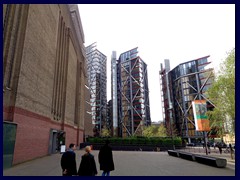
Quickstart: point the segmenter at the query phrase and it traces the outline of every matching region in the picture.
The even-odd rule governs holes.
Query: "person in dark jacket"
[[[100,149],[98,157],[100,166],[100,170],[103,170],[102,176],[110,176],[110,171],[113,171],[114,169],[114,164],[113,160],[112,149],[109,145],[109,142],[110,141],[106,140],[105,145]]]
[[[208,153],[210,154],[211,152],[210,146],[210,142],[207,142]]]
[[[94,157],[90,152],[91,152],[91,148],[90,146],[86,146],[85,149],[86,153],[82,156],[82,159],[79,167],[78,174],[80,176],[93,176],[97,175],[98,172],[97,171],[96,165]]]
[[[75,144],[71,143],[69,146],[69,149],[65,152],[63,154],[61,158],[62,175],[65,176],[70,176],[75,175],[77,174],[76,161],[76,156],[74,151],[76,148]]]
[[[230,151],[231,155],[231,159],[235,159],[233,158],[234,152],[234,151],[231,144],[229,144]]]
[[[221,143],[217,143],[217,146],[219,150],[219,153],[222,154],[222,147]]]

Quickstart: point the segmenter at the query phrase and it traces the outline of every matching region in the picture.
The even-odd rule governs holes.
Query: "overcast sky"
[[[164,59],[169,59],[171,69],[184,62],[210,55],[209,61],[211,61],[216,70],[219,64],[226,58],[226,53],[235,47],[235,4],[202,4],[198,5],[194,4],[188,5],[180,4],[176,5],[172,4],[110,4],[79,4],[79,9],[85,37],[85,47],[97,41],[97,49],[107,56],[107,99],[111,100],[111,57],[112,51],[117,51],[117,59],[120,54],[133,48],[138,47],[139,55],[145,62],[148,66],[148,76],[150,96],[151,121],[156,121],[163,120],[162,115],[162,107],[161,103],[159,77],[160,63],[164,63]]]

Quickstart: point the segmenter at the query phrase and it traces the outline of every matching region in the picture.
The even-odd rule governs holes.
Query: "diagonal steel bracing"
[[[140,60],[140,58],[137,58],[131,68],[131,60],[128,61],[130,66],[129,70],[128,71],[122,63],[121,66],[121,67],[125,76],[127,75],[129,77],[124,77],[127,79],[122,80],[122,86],[120,91],[122,98],[123,99],[128,103],[121,106],[128,106],[127,111],[126,108],[124,113],[123,111],[123,115],[121,119],[122,127],[126,130],[129,135],[134,135],[139,129],[142,123],[140,122],[145,120],[144,119],[142,115],[142,114],[139,113],[139,106],[137,109],[134,105],[134,101],[137,100],[140,102],[140,108],[141,110],[142,106],[141,104],[147,100],[143,98],[145,97],[138,96],[138,93],[141,92],[141,85],[139,81],[143,81],[144,77],[147,73],[146,74],[147,70],[143,71],[145,72],[141,72],[139,70],[140,67],[135,67],[138,65],[139,66]],[[129,122],[127,123],[133,125],[131,126],[135,126],[134,123],[133,114],[135,114],[139,117],[140,121],[138,121],[138,124],[136,128],[134,129],[133,127],[129,129],[128,128],[126,125],[126,122],[124,122],[124,118],[125,120],[127,116],[129,116],[128,112],[130,109],[132,117],[128,118],[129,120],[133,122]],[[133,70],[140,74],[141,73],[142,73],[142,79],[137,80],[132,74],[133,74]],[[127,92],[130,92],[130,97],[129,95],[127,96],[126,92],[123,90],[127,90]],[[135,88],[135,93],[133,93],[133,84]],[[128,87],[128,83],[130,83],[130,87]]]
[[[184,82],[197,93],[196,94],[194,97],[194,101],[195,100],[200,96],[204,98],[204,99],[215,107],[215,106],[205,95],[201,93],[202,90],[205,86],[208,81],[211,77],[213,73],[211,70],[210,72],[206,79],[202,85],[199,89],[194,88],[189,82]],[[191,108],[192,108],[192,104],[189,105],[188,109],[186,109],[185,112],[183,106],[181,106],[181,105],[175,97],[175,101],[176,101],[179,108],[180,108],[183,115],[182,118],[181,130],[180,134],[182,132],[185,122],[186,121],[190,122],[194,127],[195,125],[195,123],[191,120],[189,119],[188,114]],[[203,73],[201,72],[198,72],[190,74],[187,76],[195,75],[196,77],[199,73]],[[187,75],[183,76],[186,77],[186,76]]]

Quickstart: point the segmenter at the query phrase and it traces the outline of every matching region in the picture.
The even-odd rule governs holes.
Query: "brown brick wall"
[[[67,83],[66,96],[66,100],[65,115],[66,121],[73,124],[74,121],[73,121],[75,113],[75,106],[76,88],[76,82],[77,64],[77,58],[76,53],[74,49],[72,41],[70,39],[69,48],[69,56],[68,61],[69,59],[68,70]]]
[[[85,114],[84,131],[85,129],[84,133],[86,137],[91,136],[93,136],[93,127],[94,127],[92,123],[92,118],[91,114],[87,113],[88,112],[86,111],[91,112],[91,105],[88,103],[86,102],[90,102],[90,93],[89,89],[85,87],[85,107],[86,109]]]
[[[51,108],[53,88],[54,73],[57,39],[59,10],[56,5],[52,5],[53,7],[51,8],[47,5],[30,5],[29,9],[25,40],[23,52],[21,68],[18,87],[17,95],[16,106],[21,107],[45,116],[51,117]]]
[[[72,142],[78,145],[83,142],[85,101],[83,97],[84,87],[86,76],[78,77],[78,74],[83,74],[83,69],[78,69],[78,61],[85,65],[85,60],[82,49],[84,40],[79,40],[76,34],[73,24],[70,12],[67,5],[49,4],[37,5],[31,4],[29,5],[14,5],[12,10],[17,9],[16,14],[12,13],[13,27],[11,33],[5,32],[11,30],[11,28],[5,29],[4,34],[6,34],[4,46],[4,79],[4,105],[3,109],[4,121],[12,121],[18,124],[17,129],[16,140],[13,164],[21,163],[28,160],[47,155],[49,146],[50,129],[62,130],[66,132],[66,147]],[[57,54],[57,50],[59,27],[59,18],[63,18],[64,26],[68,28],[71,33],[71,38],[68,34],[65,42],[69,41],[69,46],[64,46],[69,54],[65,62],[69,63],[66,65],[67,72],[66,91],[60,92],[66,96],[65,104],[61,104],[65,113],[59,120],[54,120],[52,110],[54,86],[54,76],[56,68]],[[11,58],[10,53],[15,54],[12,69],[12,80],[9,87],[5,87],[8,81],[6,74],[11,70]],[[81,77],[82,86],[77,86],[78,81]],[[16,48],[14,48],[14,37],[17,41]],[[77,101],[81,109],[75,107]],[[15,27],[20,27],[17,32]],[[82,116],[75,116],[79,114]],[[6,12],[6,6],[4,6]]]

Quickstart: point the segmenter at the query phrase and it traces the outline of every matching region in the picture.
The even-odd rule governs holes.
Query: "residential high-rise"
[[[94,43],[86,47],[87,67],[88,81],[90,93],[90,101],[92,117],[92,123],[94,126],[94,136],[100,136],[101,134],[101,130],[105,124],[106,118],[107,97],[106,90],[107,77],[106,76],[106,67],[107,57],[96,48],[96,43]]]
[[[117,62],[117,100],[118,118],[119,136],[125,137],[129,136],[138,135],[142,135],[142,126],[147,126],[151,124],[150,111],[149,100],[148,77],[147,70],[147,66],[143,60],[138,56],[137,48],[128,51],[121,54]]]
[[[210,64],[208,61],[209,56],[208,56],[186,62],[179,65],[170,71],[168,67],[169,62],[167,60],[167,65],[164,69],[161,63],[160,77],[162,89],[164,95],[162,99],[164,106],[164,119],[166,127],[170,128],[175,127],[178,131],[179,135],[184,138],[188,139],[189,143],[192,139],[199,138],[203,138],[203,133],[195,130],[195,126],[192,105],[192,100],[199,100],[203,99],[207,101],[207,108],[212,110],[213,104],[209,100],[205,92],[211,85],[213,81],[214,74],[213,73],[213,69],[206,66]]]

